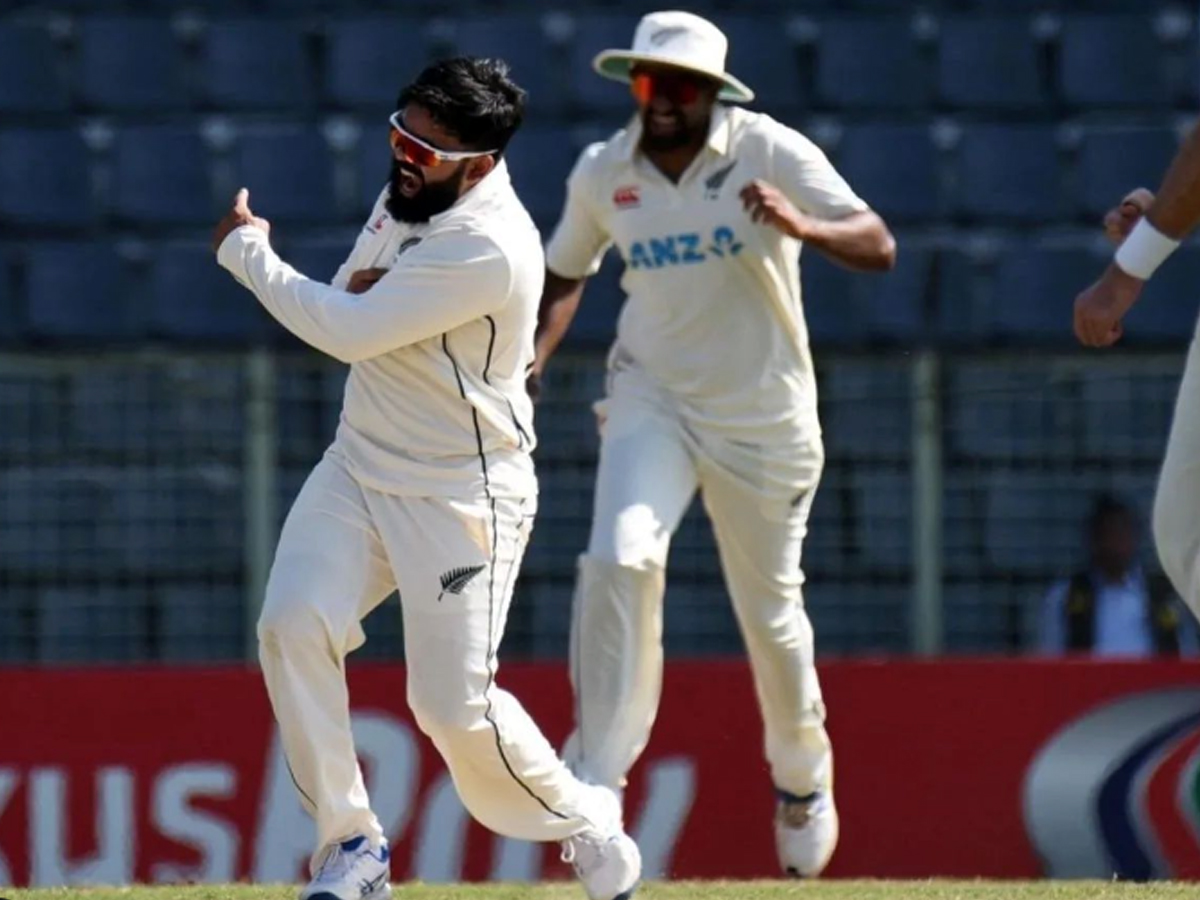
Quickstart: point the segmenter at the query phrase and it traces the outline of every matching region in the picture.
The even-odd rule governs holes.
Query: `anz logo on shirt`
[[[703,263],[713,258],[723,259],[737,256],[745,247],[738,239],[733,229],[727,226],[718,226],[710,235],[694,232],[683,233],[636,241],[630,245],[626,262],[630,269],[658,269],[669,266],[690,265]]]

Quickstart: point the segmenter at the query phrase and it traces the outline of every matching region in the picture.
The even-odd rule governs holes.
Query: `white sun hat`
[[[701,73],[722,83],[718,99],[742,103],[754,100],[754,92],[742,82],[725,71],[728,40],[718,27],[704,18],[683,11],[663,11],[647,14],[637,25],[632,50],[612,49],[603,51],[594,58],[593,67],[600,75],[613,80],[628,83],[632,66],[640,62],[662,64]]]

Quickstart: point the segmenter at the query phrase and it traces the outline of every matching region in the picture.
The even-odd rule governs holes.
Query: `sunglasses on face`
[[[434,168],[445,163],[488,156],[498,152],[497,150],[475,151],[449,151],[440,149],[411,133],[404,127],[400,112],[396,111],[388,118],[392,128],[391,139],[394,154],[397,159],[404,160],[423,168]]]
[[[654,96],[659,96],[676,105],[688,105],[700,98],[703,88],[703,82],[689,75],[661,73],[634,72],[631,79],[631,90],[638,103],[643,106],[648,105]]]

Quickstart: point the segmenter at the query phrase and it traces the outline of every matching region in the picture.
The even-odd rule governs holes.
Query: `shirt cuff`
[[[246,247],[260,241],[270,241],[267,233],[254,225],[242,225],[230,232],[224,239],[218,248],[217,255],[218,264],[227,270],[238,280],[244,284],[249,282],[245,267]]]

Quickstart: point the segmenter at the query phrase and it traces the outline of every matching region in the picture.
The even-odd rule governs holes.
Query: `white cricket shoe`
[[[386,843],[374,850],[366,837],[361,835],[327,848],[309,884],[299,895],[299,900],[386,900],[392,896],[389,883],[390,867],[390,855]]]
[[[839,818],[832,795],[828,792],[820,792],[801,798],[780,792],[775,818],[776,845],[781,867],[788,876],[800,878],[817,877],[828,864],[837,845],[839,833]]]
[[[572,865],[590,900],[631,900],[641,876],[642,863],[639,849],[634,841],[623,831],[620,801],[616,793],[605,788],[589,786],[593,791],[602,792],[605,805],[611,808],[611,826],[603,831],[590,829],[562,841],[562,860]]]

